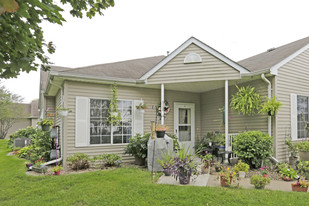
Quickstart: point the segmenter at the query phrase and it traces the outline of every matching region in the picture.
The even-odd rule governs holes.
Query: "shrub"
[[[298,173],[302,176],[305,176],[305,173],[308,169],[309,171],[309,161],[299,161],[298,165],[297,166]]]
[[[295,179],[298,175],[293,168],[289,167],[290,168],[283,168],[278,172],[282,174],[282,177],[287,177],[293,179]]]
[[[33,134],[35,134],[37,131],[37,129],[33,127],[30,126],[24,129],[21,129],[9,135],[8,146],[8,148],[13,149],[14,141],[14,139],[19,138],[31,138]]]
[[[241,171],[245,172],[246,173],[247,173],[249,169],[249,165],[245,163],[243,163],[240,159],[236,165],[235,164],[234,171],[237,173]]]
[[[80,169],[84,169],[89,168],[90,164],[89,163],[89,159],[90,159],[88,155],[83,153],[76,153],[71,156],[67,158],[68,163],[69,161],[69,166],[73,169],[77,170]]]
[[[33,147],[31,146],[27,146],[25,147],[20,149],[18,152],[17,156],[20,158],[26,159],[30,159],[31,152],[33,149]]]
[[[118,154],[102,154],[101,157],[102,155],[102,160],[103,160],[106,166],[110,167],[115,166],[120,164],[122,159]]]
[[[125,150],[125,154],[129,154],[135,156],[137,156],[144,159],[147,157],[147,145],[150,135],[150,133],[148,133],[142,136],[141,134],[137,134],[136,136],[130,138],[129,140],[129,144],[126,146]]]
[[[268,135],[259,131],[247,131],[249,132],[245,132],[238,135],[233,138],[233,149],[236,155],[242,160],[246,163],[252,168],[259,168],[261,165],[261,161],[266,158],[270,156],[272,153],[272,143],[273,143],[272,139],[273,138]]]

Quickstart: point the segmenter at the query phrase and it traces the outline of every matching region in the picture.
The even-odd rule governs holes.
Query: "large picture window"
[[[308,122],[308,97],[302,96],[297,95],[297,137],[300,138],[307,138],[308,136],[308,131],[306,130],[304,121]]]
[[[122,120],[119,126],[111,126],[107,120],[110,100],[105,99],[90,99],[90,144],[121,144],[128,143],[129,139],[132,135],[132,106],[133,102],[129,100],[119,100],[118,105],[118,109],[122,116]]]

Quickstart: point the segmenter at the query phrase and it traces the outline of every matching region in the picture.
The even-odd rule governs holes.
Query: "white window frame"
[[[111,137],[111,143],[109,144],[90,144],[90,137],[91,139],[90,130],[90,101],[91,99],[100,100],[107,100],[111,101],[110,99],[106,98],[101,98],[89,97],[89,116],[88,120],[89,120],[88,126],[89,136],[88,146],[102,146],[119,145],[126,145],[129,143],[120,143],[114,144],[113,141],[113,127],[114,126],[110,125],[111,129],[111,134],[110,139]],[[133,123],[134,119],[133,116],[134,108],[134,104],[133,100],[125,99],[117,99],[120,101],[130,101],[132,105],[132,109],[131,120],[132,120],[131,124],[131,137],[133,134]]]

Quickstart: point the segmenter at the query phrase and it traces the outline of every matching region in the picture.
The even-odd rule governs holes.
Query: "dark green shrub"
[[[27,146],[22,148],[18,151],[17,157],[18,156],[20,158],[26,159],[30,159],[31,151],[32,153],[33,147],[31,146]]]
[[[37,129],[33,127],[30,126],[24,129],[21,129],[9,135],[8,146],[8,148],[13,149],[14,139],[19,138],[31,138],[33,134],[35,134],[37,131]]]
[[[129,144],[126,146],[125,150],[125,154],[129,154],[135,156],[137,156],[144,159],[147,157],[147,145],[150,135],[150,133],[148,133],[142,136],[141,134],[137,134],[136,136],[130,138],[129,140]]]
[[[238,135],[233,138],[233,150],[238,157],[246,163],[250,165],[251,168],[259,168],[261,165],[262,160],[268,157],[272,154],[272,148],[273,142],[272,137],[266,134],[259,131],[247,131],[249,132],[245,132]]]
[[[118,164],[120,163],[122,159],[120,155],[116,154],[103,154],[101,155],[103,162],[104,160],[105,166],[111,167],[112,166],[120,165]]]
[[[67,162],[68,161],[70,167],[75,170],[82,169],[84,169],[89,168],[90,164],[89,161],[90,159],[88,155],[83,153],[76,153],[71,156],[67,158]]]

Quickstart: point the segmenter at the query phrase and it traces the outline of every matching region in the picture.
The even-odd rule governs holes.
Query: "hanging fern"
[[[259,111],[261,107],[261,98],[259,94],[255,92],[255,88],[250,86],[244,87],[240,87],[240,88],[236,85],[235,85],[238,90],[238,92],[233,95],[232,98],[230,105],[232,109],[236,111],[240,114],[245,115],[249,115],[251,116],[259,112]]]
[[[108,116],[107,121],[112,125],[120,125],[120,124],[122,120],[121,115],[118,109],[118,101],[117,97],[118,93],[117,85],[115,82],[112,86],[111,90],[112,92],[112,98],[109,105]]]
[[[272,97],[274,98],[269,99],[265,102],[264,103],[261,108],[260,113],[264,113],[269,115],[274,116],[275,114],[279,109],[282,105],[282,103],[280,101],[276,100],[276,97]]]

